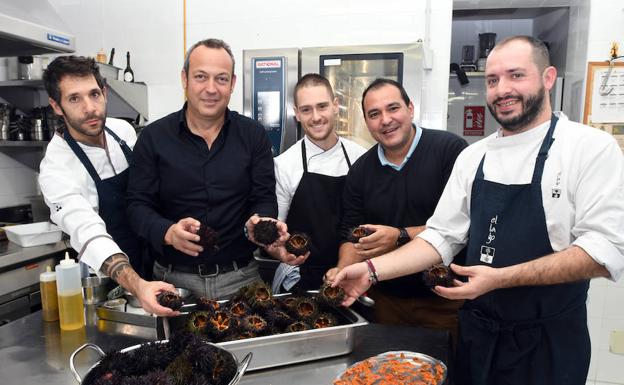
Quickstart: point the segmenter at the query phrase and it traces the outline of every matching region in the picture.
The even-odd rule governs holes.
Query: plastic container
[[[62,231],[57,226],[52,224],[49,222],[38,222],[36,223],[4,227],[8,240],[22,247],[30,247],[59,242],[62,236]]]
[[[81,328],[85,326],[84,309],[80,270],[79,264],[68,256],[66,252],[65,257],[56,267],[57,281],[57,288],[59,311],[60,326],[62,330],[73,330]]]
[[[57,294],[56,273],[52,271],[50,266],[47,265],[46,272],[40,274],[40,288],[42,308],[42,319],[45,321],[57,321],[59,318],[58,299]]]

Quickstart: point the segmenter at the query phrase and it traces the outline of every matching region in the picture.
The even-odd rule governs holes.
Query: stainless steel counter
[[[38,259],[44,256],[68,249],[65,241],[61,240],[61,241],[51,244],[23,248],[16,244],[8,241],[4,241],[0,242],[0,269],[13,265],[27,262]]]
[[[87,311],[87,327],[73,332],[60,332],[58,322],[43,322],[39,311],[0,328],[0,377],[4,385],[71,385],[76,383],[69,369],[69,357],[74,350],[85,342],[95,343],[105,350],[118,349],[147,341],[156,339],[155,329],[101,320],[97,320],[94,309],[90,307]],[[331,384],[336,375],[355,362],[385,351],[396,350],[409,350],[425,353],[448,363],[449,359],[449,333],[418,328],[371,324],[366,326],[355,328],[354,351],[345,356],[254,372],[245,375],[241,384],[268,385],[314,385]],[[76,362],[78,371],[83,375],[99,357],[89,349],[78,354]]]

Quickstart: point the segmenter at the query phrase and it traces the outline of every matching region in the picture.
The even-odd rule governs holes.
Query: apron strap
[[[64,130],[63,136],[70,147],[86,169],[89,174],[96,183],[100,183],[101,179],[87,156],[82,149],[71,135],[69,130]],[[123,140],[115,133],[105,125],[104,130],[111,135],[120,146],[128,163],[130,164],[132,157],[132,151],[124,140]]]
[[[130,164],[132,159],[132,151],[125,141],[120,138],[117,134],[107,127],[105,127],[106,132],[108,132],[117,142],[120,146],[128,163]]]
[[[540,183],[543,172],[545,162],[548,156],[549,149],[554,141],[553,135],[554,131],[558,118],[553,114],[552,114],[550,126],[548,131],[543,141],[536,159],[536,162],[532,179],[532,183]],[[486,154],[484,154],[479,164],[476,174],[476,179],[484,179],[483,167]]]
[[[304,173],[308,173],[307,161],[307,157],[305,145],[305,139],[301,141],[302,153],[302,158]],[[349,170],[351,167],[351,163],[345,147],[343,143],[342,143],[339,138],[338,141],[340,144],[347,163]]]
[[[86,169],[89,174],[96,184],[100,182],[101,179],[90,161],[87,156],[82,149],[71,135],[68,129],[63,131],[63,136],[69,146],[81,162]]]
[[[534,173],[532,179],[532,184],[540,184],[542,176],[546,159],[547,159],[549,150],[552,145],[554,141],[553,135],[555,127],[557,123],[558,119],[553,113],[551,119],[549,129],[543,141],[541,146],[536,160],[536,164],[534,169]]]

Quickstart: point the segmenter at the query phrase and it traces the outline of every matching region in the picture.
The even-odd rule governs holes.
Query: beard
[[[106,115],[106,109],[102,115],[95,113],[89,115],[83,118],[75,118],[68,115],[64,109],[60,107],[63,113],[63,116],[65,120],[65,124],[81,134],[88,136],[94,137],[99,136],[102,132],[105,125]],[[100,127],[97,129],[89,129],[83,128],[84,122],[95,119],[100,120]]]
[[[496,112],[495,105],[505,98],[498,98],[492,103],[488,103],[488,108],[494,118],[501,126],[503,128],[509,131],[516,131],[527,126],[535,120],[542,111],[546,91],[544,87],[541,87],[536,94],[525,97],[520,95],[515,98],[522,103],[523,109],[519,115],[507,118],[503,116],[499,116]]]

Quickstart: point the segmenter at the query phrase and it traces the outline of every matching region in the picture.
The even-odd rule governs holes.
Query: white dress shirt
[[[616,281],[624,270],[624,155],[612,136],[600,130],[570,121],[563,113],[557,113],[559,119],[554,132],[554,141],[550,149],[542,178],[542,197],[550,242],[554,251],[560,251],[572,245],[578,245],[597,262],[608,269],[612,280]],[[437,249],[445,263],[449,264],[457,252],[466,244],[470,225],[470,206],[472,185],[479,163],[485,153],[483,172],[486,180],[503,184],[527,184],[531,181],[537,154],[551,121],[525,132],[505,137],[495,133],[465,149],[459,156],[433,216],[427,221],[427,229],[419,235]],[[517,242],[531,242],[520,238]]]
[[[278,204],[278,219],[284,221],[287,217],[291,202],[300,182],[303,172],[301,141],[305,143],[308,168],[308,172],[337,177],[346,175],[349,169],[340,142],[344,145],[351,165],[368,150],[354,142],[340,137],[338,142],[331,148],[325,151],[314,143],[305,135],[304,138],[298,141],[286,151],[274,159],[276,182],[276,192]]]
[[[123,252],[115,242],[108,235],[104,221],[98,214],[99,202],[95,183],[85,168],[64,139],[58,133],[51,140],[47,147],[45,155],[40,165],[39,184],[45,201],[51,212],[50,219],[69,235],[71,246],[82,255],[80,261],[86,263],[99,275],[101,266],[105,259],[114,254]],[[128,168],[128,163],[119,145],[113,137],[106,133],[106,149],[78,143],[93,165],[101,179],[106,179],[120,173]],[[133,127],[125,121],[107,117],[106,126],[114,132],[132,149],[136,141],[136,134]]]

